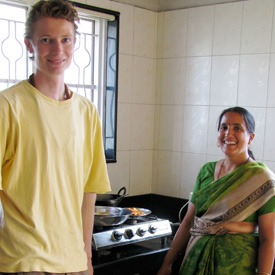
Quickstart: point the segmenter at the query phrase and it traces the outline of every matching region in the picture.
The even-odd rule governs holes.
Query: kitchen
[[[191,191],[198,170],[206,161],[221,158],[219,149],[216,144],[216,123],[219,112],[228,106],[237,105],[249,108],[256,119],[256,137],[252,145],[252,149],[257,159],[263,161],[274,171],[275,164],[272,120],[275,116],[274,73],[274,1],[256,1],[252,0],[160,12],[154,12],[144,9],[111,1],[100,2],[102,7],[120,11],[121,15],[119,73],[117,163],[107,165],[114,192],[118,191],[121,186],[126,186],[130,195],[138,195],[152,193],[186,199]],[[100,1],[93,1],[95,5]]]
[[[207,161],[221,158],[220,151],[216,144],[216,126],[218,114],[228,106],[240,105],[249,108],[256,120],[256,137],[251,147],[257,159],[265,162],[274,172],[275,168],[275,145],[273,141],[274,132],[273,121],[275,116],[274,69],[275,35],[274,0],[257,1],[251,0],[218,5],[213,5],[158,13],[143,9],[110,1],[91,1],[90,4],[120,11],[120,47],[119,70],[117,151],[117,163],[108,164],[108,169],[114,193],[125,185],[130,195],[153,193],[188,199],[199,168]]]
[[[155,194],[177,200],[182,197],[181,205],[186,202],[200,167],[207,161],[222,158],[216,144],[216,122],[219,112],[228,106],[239,105],[246,107],[253,113],[257,123],[256,136],[252,149],[257,159],[265,162],[274,171],[275,164],[272,121],[275,116],[274,76],[274,56],[275,48],[274,31],[275,23],[273,19],[275,4],[273,0],[234,1],[229,3],[175,9],[171,7],[166,11],[158,11],[108,0],[94,0],[83,3],[120,12],[120,39],[117,150],[117,162],[107,164],[113,191],[117,192],[124,185],[129,195],[138,198]],[[135,204],[135,206],[154,208],[143,200],[143,205]],[[177,216],[178,208],[171,215]],[[127,205],[127,198],[122,204]]]

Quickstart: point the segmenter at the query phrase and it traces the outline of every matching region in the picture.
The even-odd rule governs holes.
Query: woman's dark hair
[[[255,122],[254,118],[251,113],[244,108],[237,106],[235,107],[233,107],[223,110],[218,119],[218,130],[220,129],[221,121],[224,115],[229,112],[232,112],[240,114],[243,118],[245,122],[247,128],[250,134],[255,133]],[[255,158],[251,150],[249,149],[248,148],[248,153],[250,157],[254,160],[255,160]]]
[[[33,33],[35,25],[34,23],[39,19],[47,17],[59,19],[64,19],[70,22],[74,25],[75,32],[76,34],[77,30],[78,26],[77,26],[76,22],[79,22],[79,19],[78,14],[76,10],[72,5],[70,2],[63,0],[40,0],[32,6],[25,24],[25,38],[30,39],[32,38]]]

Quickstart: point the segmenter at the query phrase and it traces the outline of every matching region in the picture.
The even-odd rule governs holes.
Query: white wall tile
[[[139,57],[134,57],[133,64],[133,90],[132,101],[133,103],[152,104],[154,103],[155,95],[155,76],[156,70],[155,63],[155,59]]]
[[[163,47],[163,58],[176,57],[186,57],[187,30],[188,14],[188,10],[176,10],[178,11],[165,12],[164,14]]]
[[[195,184],[198,173],[202,166],[205,164],[206,160],[206,155],[200,154],[182,153],[181,174],[180,192],[179,195],[182,198],[189,199],[190,192],[192,192]]]
[[[157,20],[156,13],[146,10],[138,8],[135,8],[134,23],[134,55],[145,57],[155,58],[156,54],[156,42]]]
[[[179,152],[159,151],[158,154],[158,163],[157,161],[158,168],[158,172],[157,193],[160,194],[170,196],[178,196],[179,192],[180,183],[181,167],[181,153]]]
[[[204,137],[207,137],[208,121],[208,116],[209,106],[185,106],[184,109],[183,130],[182,145],[182,152],[201,153],[206,153],[207,139]]]
[[[259,54],[257,55],[244,55],[240,57],[240,73],[239,80],[238,101],[238,105],[242,106],[265,107],[267,99],[268,74],[269,66],[269,54]]]
[[[163,54],[163,44],[164,26],[164,12],[161,12],[157,13],[157,31],[156,42],[157,40],[156,47],[156,58],[162,58]]]
[[[158,150],[159,148],[160,125],[160,115],[161,105],[155,105],[154,110],[154,123],[153,140],[153,149]]]
[[[186,82],[185,99],[184,104],[202,105],[209,105],[210,86],[211,64],[211,57],[187,57],[186,74]]]
[[[269,108],[267,109],[266,120],[266,130],[264,146],[264,159],[271,161],[275,161],[275,145],[274,141],[275,131],[274,123],[275,117],[275,108]]]
[[[214,28],[213,51],[213,55],[230,54],[239,54],[240,52],[242,21],[242,12],[243,2],[234,3],[225,5],[219,5],[215,6],[215,15]]]
[[[158,165],[157,165],[159,157],[159,151],[157,150],[153,150],[153,159],[152,172],[152,176],[151,191],[152,193],[157,194],[157,190],[158,174]]]
[[[182,144],[183,114],[183,107],[181,106],[165,105],[161,105],[160,114],[160,122],[158,141],[159,139],[159,149],[162,150],[181,151]]]
[[[217,136],[218,132],[217,128],[218,124],[218,119],[221,113],[224,109],[228,108],[228,106],[210,106],[208,118],[209,119],[208,123],[207,138],[207,154],[215,156],[220,156],[221,154],[220,148],[217,145]]]
[[[155,85],[155,93],[154,102],[155,104],[159,104],[161,103],[161,99],[162,83],[162,68],[163,60],[161,59],[156,59],[156,68]]]
[[[115,165],[113,163],[107,165],[108,169],[108,172],[110,180],[111,185],[112,193],[117,193],[121,187],[126,187],[127,191],[128,192],[129,192],[130,186],[130,151],[117,151],[117,161]]]
[[[111,2],[111,9],[120,12],[120,16],[119,43],[119,51],[120,53],[129,54],[133,54],[134,44],[134,7],[129,5],[126,5],[115,2]]]
[[[186,66],[186,58],[174,58],[172,59],[163,59],[162,63],[161,84],[162,82],[161,97],[161,104],[174,104],[183,105],[184,101],[185,82]]]
[[[119,72],[118,87],[118,102],[130,103],[132,102],[133,84],[133,56],[129,55],[121,54],[119,56],[119,69],[118,74]]]
[[[244,1],[243,22],[242,36],[241,43],[241,53],[245,54],[250,53],[265,53],[270,51],[271,41],[272,22],[273,12],[273,0],[252,0],[248,1]]]
[[[236,105],[237,101],[238,80],[239,66],[239,58],[238,54],[233,56],[214,56],[212,59],[211,85],[210,102],[211,105],[225,105],[223,106],[232,105]]]
[[[89,5],[94,6],[107,9],[110,9],[111,2],[108,0],[87,0],[84,2],[85,1],[79,1],[83,3],[83,2],[85,3],[86,2],[88,6]]]
[[[264,141],[265,137],[266,117],[266,108],[255,108],[246,106],[242,106],[245,108],[251,113],[254,118],[255,122],[255,137],[250,147],[256,159],[261,161],[263,159]]]
[[[214,155],[207,155],[206,158],[206,162],[211,162],[221,160],[219,159],[224,159],[224,156],[222,152],[221,153],[221,149],[218,154]]]
[[[271,54],[270,61],[269,77],[268,90],[268,94],[267,107],[275,107],[275,54]]]
[[[147,149],[148,150],[153,148],[153,134],[154,124],[153,126],[154,120],[154,107],[153,105],[149,105],[133,104],[132,107],[132,116],[131,123],[132,127],[131,132],[131,149],[134,150],[143,150]]]
[[[265,161],[265,163],[272,172],[275,173],[275,162],[267,161]]]
[[[148,150],[144,151],[141,150],[137,151],[131,151],[130,168],[130,189],[129,187],[130,194],[140,195],[141,194],[146,194],[151,193],[152,171],[152,155],[153,155],[151,150]]]
[[[214,10],[214,6],[206,6],[204,7],[189,9],[188,28],[187,52],[187,56],[202,56],[211,55],[212,51],[213,37],[213,32]]]
[[[273,18],[272,29],[271,38],[272,36],[271,45],[271,52],[274,53],[275,51],[275,20],[274,16],[275,10],[275,5],[274,3],[273,10]]]
[[[120,150],[130,150],[131,132],[132,123],[131,116],[131,104],[123,103],[119,103],[118,106],[118,112],[117,131],[117,149]]]

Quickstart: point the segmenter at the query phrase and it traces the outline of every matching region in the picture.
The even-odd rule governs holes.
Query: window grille
[[[93,102],[98,110],[102,121],[106,160],[110,162],[116,161],[116,119],[117,97],[117,80],[118,74],[117,70],[118,64],[117,60],[118,52],[118,26],[119,14],[114,12],[108,11],[78,3],[73,3],[78,10],[80,17],[73,61],[70,67],[65,74],[65,81],[72,91],[76,92],[84,96]],[[29,58],[24,42],[25,23],[27,12],[27,6],[13,2],[0,2],[0,65],[0,91],[26,78],[33,72],[32,62]]]

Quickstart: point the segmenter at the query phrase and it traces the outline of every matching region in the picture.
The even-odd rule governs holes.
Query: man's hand
[[[88,257],[88,273],[89,275],[93,275],[94,274],[93,269],[91,258],[92,255],[87,255]]]
[[[96,198],[96,194],[92,193],[85,193],[84,195],[82,207],[82,211],[83,231],[83,238],[85,247],[84,248],[87,254],[87,258],[88,270],[89,275],[93,275],[92,256],[92,237],[93,229],[94,213],[94,209]]]

